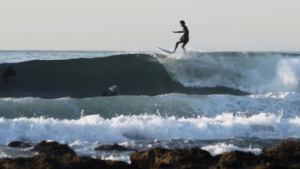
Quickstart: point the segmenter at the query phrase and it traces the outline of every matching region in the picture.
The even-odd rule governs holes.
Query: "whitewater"
[[[132,150],[147,150],[152,147],[177,148],[200,147],[215,155],[228,151],[237,150],[252,152],[258,155],[265,146],[274,146],[286,139],[299,141],[300,117],[300,94],[299,90],[300,70],[300,52],[191,52],[187,55],[179,53],[169,56],[155,52],[134,52],[108,51],[102,52],[92,51],[0,51],[0,70],[4,70],[10,63],[17,68],[17,77],[11,77],[8,85],[0,85],[0,134],[5,137],[0,137],[0,158],[35,155],[23,149],[11,149],[6,145],[12,141],[24,141],[29,143],[33,146],[43,140],[53,140],[67,144],[80,155],[103,159],[120,160],[130,163],[129,155],[133,152],[94,152],[94,148],[99,145],[117,143]],[[102,97],[102,91],[115,84],[119,85],[120,90],[117,96],[109,97]]]
[[[299,87],[298,85],[300,74],[299,64],[300,64],[299,54],[295,53],[260,52],[227,52],[201,53],[195,52],[186,56],[178,54],[168,57],[164,59],[160,59],[172,77],[177,81],[187,87],[210,87],[223,86],[236,89],[250,93],[266,93],[268,92],[299,91]]]

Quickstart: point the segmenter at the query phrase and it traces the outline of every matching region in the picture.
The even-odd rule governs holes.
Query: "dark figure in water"
[[[180,43],[184,43],[182,44],[182,48],[186,54],[185,46],[189,41],[189,31],[183,20],[181,20],[180,23],[181,27],[183,27],[183,31],[173,31],[173,33],[184,33],[182,37],[180,39],[176,44],[175,47],[174,52],[174,54],[177,48]]]
[[[5,69],[5,70],[2,76],[2,77],[4,81],[5,86],[9,81],[9,76],[11,75],[12,76],[16,76],[16,72],[12,65],[9,65],[9,67]]]
[[[118,90],[118,86],[116,85],[114,85],[107,90],[103,92],[103,96],[111,96],[116,95],[116,94]]]

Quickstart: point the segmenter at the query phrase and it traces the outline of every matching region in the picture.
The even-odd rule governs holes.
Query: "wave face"
[[[255,93],[278,92],[298,92],[299,88],[300,66],[299,54],[271,53],[273,52],[257,53],[222,52],[216,53],[203,53],[195,52],[185,56],[179,54],[168,57],[157,54],[130,54],[118,55],[105,58],[81,59],[42,61],[31,61],[17,64],[18,72],[18,77],[11,80],[11,83],[0,92],[0,96],[9,97],[24,97],[28,96],[41,97],[63,97],[67,96],[74,97],[92,97],[101,95],[103,91],[113,84],[118,84],[121,90],[119,94],[124,95],[156,95],[168,93],[209,94],[236,94]],[[6,65],[2,64],[0,69],[4,69]]]
[[[287,53],[265,52],[252,52],[248,53],[236,52],[227,52],[201,53],[195,52],[185,56],[179,54],[160,59],[172,77],[172,78],[186,87],[211,87],[222,86],[250,93],[286,92],[299,92],[300,68],[300,58],[298,53]]]
[[[120,86],[118,94],[123,95],[156,95],[168,93],[206,94],[224,93],[243,94],[242,92],[232,89],[222,87],[208,88],[192,88],[186,87],[172,79],[165,67],[153,55],[145,54],[126,54],[102,58],[84,59],[61,60],[41,61],[31,61],[15,64],[17,68],[17,77],[11,77],[10,83],[5,86],[1,85],[0,97],[32,97],[55,98],[68,97],[81,98],[101,96],[103,91],[116,84]],[[7,64],[1,64],[0,70],[4,70]]]
[[[238,95],[250,93],[289,92],[299,92],[300,66],[300,61],[299,54],[295,53],[257,52],[248,53],[234,52],[221,52],[205,53],[193,52],[187,55],[178,54],[170,56],[155,54],[124,54],[101,58],[58,60],[29,61],[15,64],[18,70],[16,78],[11,78],[10,84],[6,86],[0,85],[3,89],[0,93],[0,97],[41,97],[50,98],[73,97],[79,98],[100,96],[104,90],[115,84],[119,85],[120,89],[119,95],[157,95],[169,93],[204,94],[229,94]],[[7,64],[0,64],[0,71],[6,68]],[[88,57],[94,57],[94,54]],[[72,56],[77,58],[80,56]]]

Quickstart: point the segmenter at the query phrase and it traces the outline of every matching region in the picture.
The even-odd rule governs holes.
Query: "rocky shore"
[[[141,152],[133,152],[130,157],[131,165],[124,162],[95,159],[89,157],[77,156],[74,150],[70,149],[68,145],[60,144],[56,142],[48,142],[42,141],[36,145],[30,151],[36,152],[39,154],[32,157],[4,158],[0,160],[0,169],[81,169],[156,169],[160,168],[197,169],[201,168],[214,169],[250,168],[255,169],[271,169],[275,168],[282,169],[289,169],[300,168],[300,142],[286,141],[283,142],[274,147],[268,147],[263,149],[260,155],[256,155],[248,152],[234,151],[228,152],[215,156],[211,156],[210,153],[200,148],[178,149],[173,150],[161,148],[154,148]],[[96,151],[126,151],[129,150],[116,144],[112,145],[106,145],[95,148]],[[18,142],[12,142],[7,146],[22,148],[30,146],[26,143]]]

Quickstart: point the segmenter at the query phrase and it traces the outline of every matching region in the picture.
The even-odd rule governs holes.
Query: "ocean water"
[[[135,150],[141,151],[154,147],[177,148],[200,147],[215,155],[228,151],[239,150],[259,154],[265,146],[274,146],[286,139],[299,141],[300,135],[300,90],[299,86],[300,74],[300,52],[190,52],[186,54],[179,53],[169,56],[156,52],[130,52],[108,51],[103,52],[67,51],[0,51],[0,70],[4,70],[10,63],[17,68],[17,77],[11,77],[8,85],[0,84],[0,158],[8,157],[29,156],[35,155],[23,149],[8,148],[7,144],[12,141],[24,141],[29,143],[33,146],[42,140],[55,141],[66,144],[75,150],[78,155],[89,156],[96,158],[125,161],[130,163],[130,154]],[[95,147],[100,145],[117,143],[132,150],[127,152],[112,152],[94,151]],[[102,92],[113,85],[119,85],[118,96],[102,97]]]

